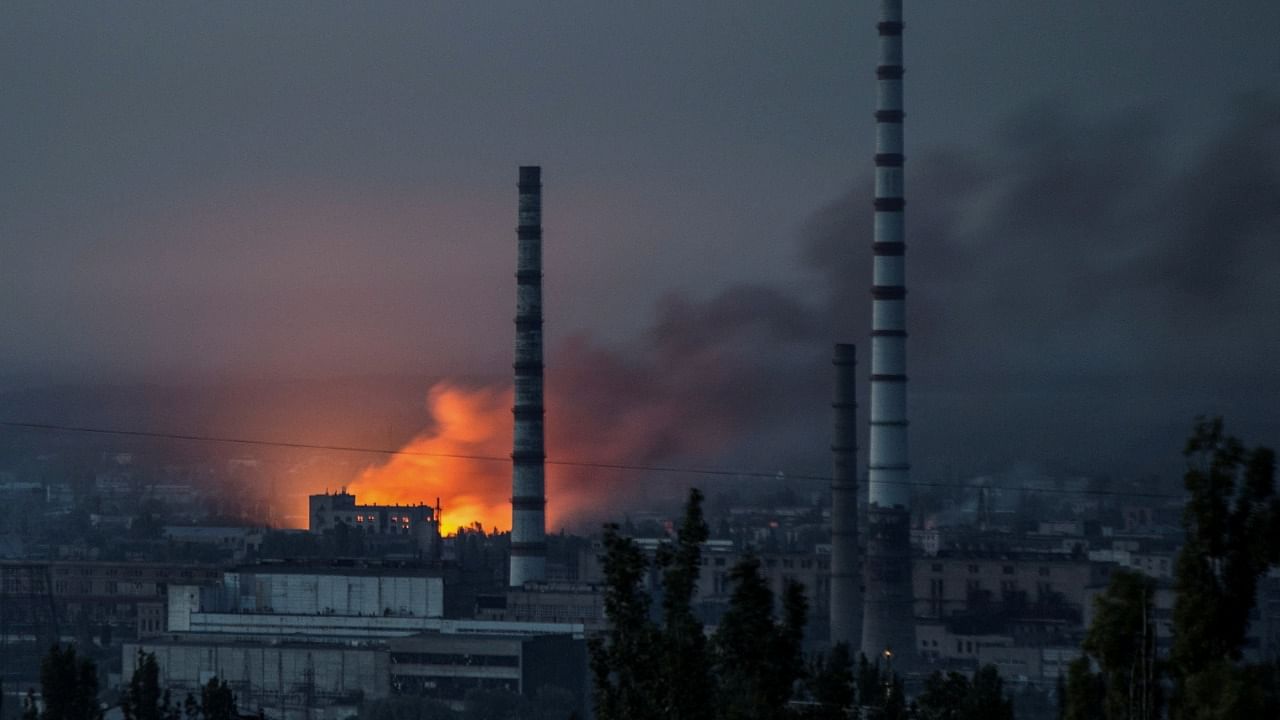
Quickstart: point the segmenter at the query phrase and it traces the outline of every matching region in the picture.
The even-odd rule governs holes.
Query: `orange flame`
[[[427,399],[427,408],[432,420],[431,428],[413,439],[385,464],[367,469],[348,487],[360,504],[406,504],[433,503],[439,497],[443,510],[442,533],[450,534],[457,528],[479,522],[486,530],[510,528],[510,462],[476,458],[505,458],[510,454],[512,439],[511,390],[490,388],[469,389],[441,382],[430,389]]]

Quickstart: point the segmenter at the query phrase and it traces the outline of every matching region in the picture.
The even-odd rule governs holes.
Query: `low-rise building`
[[[949,616],[988,613],[1000,608],[1036,614],[1079,618],[1084,608],[1086,588],[1106,581],[1110,566],[1090,562],[1085,558],[1058,553],[1016,554],[942,551],[936,557],[916,559],[912,568],[916,616],[922,618],[944,618]]]
[[[260,643],[213,637],[200,638],[158,639],[126,643],[122,650],[122,684],[126,686],[133,677],[138,651],[154,654],[159,667],[161,683],[181,702],[187,692],[199,698],[201,687],[215,677],[228,683],[236,697],[238,707],[245,713],[260,711],[274,720],[308,720],[319,717],[353,717],[361,702],[386,698],[391,694],[388,653],[384,647],[314,642]]]
[[[468,635],[425,633],[386,641],[390,656],[390,681],[393,693],[428,697],[459,706],[471,690],[505,690],[531,697],[547,686],[564,689],[573,694],[581,713],[587,702],[587,653],[584,639],[563,635],[547,635],[531,637],[515,637],[504,635]]]
[[[581,624],[589,634],[607,628],[607,619],[604,608],[603,586],[596,583],[568,582],[544,582],[540,583],[527,583],[523,588],[511,588],[505,594],[482,596],[477,599],[476,618],[483,620],[521,622]]]
[[[136,637],[153,632],[156,628],[151,627],[156,607],[163,607],[169,586],[177,584],[196,588],[212,586],[222,578],[222,569],[213,566],[159,563],[87,561],[51,561],[46,563],[0,562],[0,582],[16,590],[37,580],[42,588],[46,588],[60,621],[66,625],[83,624],[98,627],[108,625],[121,637]],[[151,619],[145,625],[141,623],[144,616]]]

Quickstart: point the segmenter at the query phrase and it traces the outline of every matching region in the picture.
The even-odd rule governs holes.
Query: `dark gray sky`
[[[506,375],[511,353],[516,165],[544,165],[549,371],[561,394],[607,416],[613,391],[659,406],[676,427],[729,426],[738,439],[709,454],[664,437],[637,451],[642,458],[734,456],[753,463],[823,465],[830,342],[864,339],[867,329],[875,2],[537,2],[488,0],[444,3],[8,3],[0,13],[0,376],[12,387],[115,384],[205,385],[250,377],[264,381],[360,376]],[[1222,412],[1253,440],[1276,442],[1280,299],[1280,4],[1260,0],[1093,2],[967,0],[907,3],[908,217],[916,458],[930,473],[1032,460],[1088,469],[1142,468],[1142,453],[1173,451],[1195,412]]]

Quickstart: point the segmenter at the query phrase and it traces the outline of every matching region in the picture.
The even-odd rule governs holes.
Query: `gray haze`
[[[413,434],[430,377],[502,382],[509,370],[513,303],[515,165],[544,164],[549,382],[562,427],[636,436],[627,460],[709,462],[822,471],[826,463],[830,343],[868,342],[875,2],[499,2],[445,3],[8,4],[0,14],[0,158],[0,417],[357,440]],[[923,477],[1031,461],[1091,472],[1130,473],[1165,468],[1196,413],[1219,412],[1247,439],[1276,444],[1280,303],[1280,5],[1269,2],[975,2],[911,2],[908,8],[908,212],[913,454]]]

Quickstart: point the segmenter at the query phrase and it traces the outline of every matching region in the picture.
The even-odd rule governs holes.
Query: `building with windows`
[[[569,582],[528,582],[519,588],[511,588],[503,595],[483,595],[477,598],[476,619],[515,622],[554,623],[565,623],[582,625],[588,634],[598,632],[607,628],[607,619],[604,607],[604,587],[597,583]]]
[[[459,708],[467,693],[473,690],[504,690],[532,697],[546,687],[560,688],[572,694],[581,712],[587,702],[587,656],[585,640],[565,635],[547,635],[527,637],[514,637],[507,635],[471,635],[425,633],[388,640],[390,684],[394,694],[424,696],[447,702]]]
[[[327,717],[354,717],[361,702],[386,698],[390,695],[387,651],[384,647],[316,642],[282,642],[269,644],[216,637],[178,639],[156,639],[127,643],[123,647],[122,685],[127,686],[132,678],[139,651],[154,654],[161,673],[161,684],[179,699],[190,693],[197,697],[206,683],[215,677],[228,683],[235,695],[238,707],[245,713],[261,711],[274,720],[309,720]]]
[[[326,493],[309,496],[309,531],[316,534],[332,532],[358,532],[373,539],[396,540],[414,540],[421,552],[437,552],[440,545],[440,509],[438,499],[435,507],[426,504],[410,505],[358,505],[354,494],[342,490],[335,493]]]
[[[222,569],[207,565],[136,562],[81,561],[51,561],[42,563],[0,562],[0,579],[7,591],[21,593],[34,579],[38,579],[61,624],[70,627],[80,624],[98,628],[109,626],[118,637],[140,637],[163,630],[163,623],[157,621],[157,614],[162,613],[168,588],[174,584],[196,588],[213,586],[222,576]]]
[[[936,556],[919,560],[913,567],[913,579],[916,617],[933,619],[1000,612],[1004,618],[1022,615],[1068,619],[1079,622],[1084,609],[1086,588],[1106,583],[1110,566],[1092,562],[1086,558],[1057,553],[993,553],[942,551]]]
[[[435,520],[435,508],[424,504],[408,506],[386,505],[357,505],[356,496],[344,491],[319,494],[309,496],[310,532],[321,533],[335,529],[340,524],[369,533],[382,534],[408,534],[414,523]]]
[[[252,709],[262,708],[271,720],[337,720],[353,715],[360,703],[399,694],[427,697],[457,704],[472,690],[507,690],[531,697],[547,684],[573,694],[580,709],[586,705],[585,627],[579,623],[444,618],[444,581],[424,566],[362,566],[340,563],[328,566],[273,564],[252,565],[228,572],[213,586],[184,585],[169,587],[165,633],[124,647],[122,662],[130,669],[138,649],[155,653],[165,680],[178,688],[216,676],[229,680],[238,697],[250,699]]]

